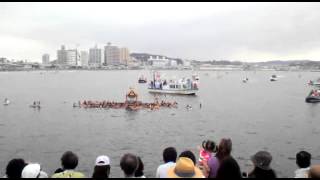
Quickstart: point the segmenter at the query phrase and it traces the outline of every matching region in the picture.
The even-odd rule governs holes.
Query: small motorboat
[[[308,96],[305,101],[308,103],[320,103],[320,95],[319,90],[312,90]]]
[[[147,78],[143,76],[141,76],[138,81],[138,83],[147,83]]]
[[[271,82],[273,82],[277,81],[277,75],[272,75],[270,79]]]
[[[11,102],[7,99],[6,98],[3,105],[8,106],[10,103]]]
[[[32,108],[36,108],[40,109],[42,107],[39,105],[31,105],[28,107]]]
[[[36,102],[33,103],[33,104],[28,107],[32,108],[36,108],[40,109],[41,108],[40,103],[40,101]]]
[[[186,108],[188,110],[192,110],[192,106],[191,105],[187,105]]]

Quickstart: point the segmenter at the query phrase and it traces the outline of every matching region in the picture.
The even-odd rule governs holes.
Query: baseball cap
[[[103,166],[110,165],[110,160],[108,156],[103,155],[98,157],[97,158],[95,164],[97,166]]]

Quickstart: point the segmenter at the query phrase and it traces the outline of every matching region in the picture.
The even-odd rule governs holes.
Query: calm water
[[[20,72],[0,73],[0,101],[7,97],[13,102],[7,107],[0,105],[0,167],[3,176],[8,161],[13,158],[20,157],[32,162],[39,162],[43,165],[43,169],[50,174],[60,166],[60,157],[64,151],[71,150],[77,153],[80,158],[78,169],[91,176],[96,156],[104,154],[110,156],[112,162],[111,177],[123,177],[118,164],[123,153],[131,152],[141,156],[145,166],[145,174],[150,177],[154,177],[157,166],[162,163],[162,150],[168,146],[175,146],[179,152],[190,148],[198,157],[197,147],[204,139],[212,139],[218,141],[224,137],[231,137],[234,145],[233,156],[238,159],[243,171],[250,170],[251,166],[249,162],[250,156],[260,150],[269,150],[275,158],[272,165],[277,171],[280,177],[291,177],[296,168],[294,156],[299,150],[306,150],[311,152],[314,158],[313,163],[319,163],[320,157],[320,145],[319,141],[320,129],[320,105],[307,104],[303,101],[311,89],[306,84],[308,80],[318,78],[320,73],[277,72],[280,77],[278,82],[270,82],[269,77],[276,72],[199,72],[201,83],[201,89],[197,97],[171,96],[162,97],[169,101],[176,100],[179,104],[179,109],[164,109],[152,112],[145,110],[137,112],[128,112],[124,110],[84,109],[71,108],[73,103],[83,99],[101,100],[106,99],[111,100],[124,101],[126,91],[130,87],[135,87],[140,93],[139,98],[143,101],[153,101],[153,96],[146,91],[146,85],[140,85],[136,83],[139,76],[143,74],[152,77],[148,71],[100,71],[92,72],[84,71],[56,72]],[[173,75],[178,77],[193,74],[189,71],[178,72],[166,70],[165,74],[169,76]],[[40,100],[43,107],[40,111],[27,107],[35,100]],[[193,110],[188,111],[184,108],[188,103],[194,106]],[[246,85],[240,81],[247,76],[251,79]],[[204,107],[199,108],[200,101]]]

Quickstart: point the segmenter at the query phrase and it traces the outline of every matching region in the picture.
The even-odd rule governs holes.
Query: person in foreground
[[[23,159],[12,159],[8,164],[6,168],[6,176],[3,177],[5,178],[21,178],[22,171],[27,164]]]
[[[320,179],[320,165],[315,165],[311,167],[309,173],[308,177],[311,178],[313,178]]]
[[[225,158],[221,163],[217,173],[217,179],[237,179],[242,178],[240,167],[235,159],[231,156]]]
[[[138,167],[138,158],[134,155],[129,153],[127,154],[126,154],[121,158],[120,165],[121,168],[124,173],[124,177],[127,178],[135,178],[135,173]]]
[[[276,175],[275,171],[270,167],[270,165],[272,161],[272,157],[270,153],[265,151],[260,151],[251,157],[251,162],[252,161],[254,165],[254,170],[247,176],[250,178],[263,178],[272,179],[277,178]]]
[[[137,169],[135,173],[135,177],[138,178],[146,178],[144,175],[144,171],[143,173],[144,169],[144,165],[140,157],[137,157],[138,161],[138,165]]]
[[[24,168],[21,175],[22,178],[48,178],[48,175],[44,172],[41,170],[41,165],[36,163],[31,163],[24,167]]]
[[[176,165],[177,153],[176,149],[173,147],[167,147],[163,152],[163,160],[165,164],[160,165],[157,169],[156,176],[156,178],[167,178],[168,170]]]
[[[224,138],[220,141],[217,152],[215,156],[211,156],[207,162],[203,163],[204,167],[204,171],[207,172],[203,174],[207,175],[210,178],[216,178],[218,170],[222,161],[227,158],[231,156],[232,148],[232,143],[231,139]]]
[[[310,170],[311,160],[311,154],[305,151],[300,151],[302,152],[297,153],[296,158],[296,163],[299,168],[295,172],[295,178],[308,178],[309,170]]]
[[[197,167],[196,167],[194,163],[190,158],[184,157],[180,157],[176,163],[175,167],[173,167],[168,170],[168,174],[167,177],[170,178],[204,178],[204,177],[201,170]]]
[[[75,170],[78,165],[78,156],[72,152],[70,151],[66,151],[61,158],[61,161],[62,169],[55,171],[60,173],[56,173],[51,177],[54,178],[85,178],[85,176],[83,173],[75,171]],[[63,172],[58,172],[61,171]]]
[[[103,156],[105,155],[97,157],[95,164],[94,171],[92,177],[93,178],[98,179],[102,179],[109,178],[111,166],[110,168],[110,160],[108,156]]]

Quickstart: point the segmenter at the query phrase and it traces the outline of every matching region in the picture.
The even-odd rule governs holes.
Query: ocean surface
[[[78,170],[82,171],[88,176],[92,175],[95,159],[99,155],[108,155],[111,159],[111,177],[123,177],[119,164],[122,155],[129,152],[139,155],[143,159],[146,177],[154,177],[158,165],[162,164],[162,150],[170,145],[176,147],[179,153],[185,150],[192,150],[198,158],[198,147],[203,140],[210,139],[214,140],[218,143],[221,138],[231,138],[233,142],[233,155],[238,161],[243,171],[251,171],[250,156],[261,150],[268,150],[273,156],[272,167],[276,170],[279,177],[292,177],[296,168],[295,159],[296,153],[301,150],[306,150],[313,154],[313,163],[320,163],[320,104],[305,104],[305,98],[312,88],[307,86],[307,82],[318,78],[320,74],[315,72],[229,72],[203,71],[197,72],[200,77],[200,90],[197,96],[161,96],[161,99],[180,103],[178,109],[163,109],[156,111],[143,110],[136,112],[129,112],[125,110],[87,109],[72,108],[73,103],[82,100],[105,100],[124,101],[126,93],[130,87],[136,88],[139,93],[139,99],[145,102],[153,102],[154,96],[148,93],[146,84],[137,84],[140,75],[145,75],[150,79],[153,75],[148,71],[74,71],[44,72],[36,71],[32,72],[0,72],[0,102],[7,98],[12,102],[9,106],[0,105],[0,172],[3,176],[9,159],[21,157],[30,162],[38,162],[42,164],[43,170],[51,175],[60,165],[60,158],[63,153],[68,150],[74,151],[80,158]],[[188,71],[161,71],[168,77],[176,77],[191,76],[194,72]],[[34,101],[41,101],[42,109],[36,110],[28,107]],[[278,82],[269,82],[271,74],[276,74],[280,77]],[[190,111],[185,108],[189,103],[194,108]],[[250,78],[248,84],[241,81],[246,77]],[[198,106],[202,102],[202,109]]]

